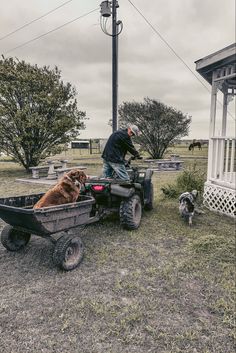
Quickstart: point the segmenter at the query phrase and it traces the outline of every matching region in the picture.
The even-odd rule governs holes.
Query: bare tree
[[[189,126],[191,121],[191,117],[186,115],[181,112],[158,101],[153,99],[145,98],[143,103],[135,102],[124,102],[119,108],[119,118],[120,126],[126,126],[129,124],[136,124],[139,128],[142,134],[135,139],[142,147],[145,150],[149,153],[151,157],[155,159],[162,158],[164,153],[169,146],[174,143],[175,140],[187,135],[188,135]]]

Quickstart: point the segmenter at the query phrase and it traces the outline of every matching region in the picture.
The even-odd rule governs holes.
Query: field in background
[[[194,158],[202,157],[206,158],[208,154],[208,145],[204,144],[203,146],[202,144],[202,148],[200,151],[199,149],[195,147],[193,151],[189,151],[188,146],[190,145],[188,144],[184,144],[186,145],[181,144],[183,145],[177,145],[169,148],[167,153],[166,154],[166,155],[170,154],[169,155],[173,153],[173,154],[177,154],[183,157],[187,157]]]
[[[85,245],[85,257],[79,268],[71,272],[63,272],[54,267],[51,259],[53,246],[44,239],[34,236],[27,247],[18,253],[8,252],[0,245],[1,284],[0,291],[0,322],[1,332],[0,341],[1,351],[5,353],[41,352],[48,353],[149,353],[232,353],[234,349],[234,234],[235,226],[232,219],[215,214],[206,210],[204,214],[195,217],[192,229],[185,225],[179,217],[177,200],[165,200],[161,191],[162,186],[175,181],[178,172],[156,172],[153,179],[155,192],[154,210],[144,214],[140,228],[135,231],[127,231],[120,228],[118,217],[111,217],[86,228],[82,234]],[[14,178],[27,176],[24,170],[13,162],[0,161],[0,197],[46,191],[48,186],[29,185],[16,182]],[[101,172],[102,160],[92,155],[84,155],[82,160],[80,154],[68,151],[67,157],[72,165],[83,162],[87,167],[88,174],[97,175]],[[184,167],[196,162],[201,170],[206,170],[207,162],[205,158],[206,150],[190,152],[182,147],[177,147],[169,152],[188,156],[184,161]],[[0,219],[0,229],[4,225]]]
[[[178,154],[183,157],[183,156],[190,157],[192,158],[201,156],[202,157],[207,157],[208,149],[208,145],[203,143],[201,151],[197,148],[194,148],[194,151],[189,151],[188,147],[190,143],[183,143],[180,145],[175,145],[171,147],[168,148],[165,154],[165,158],[169,158],[171,154]],[[68,149],[60,154],[56,156],[70,159],[74,159],[83,158],[87,156],[94,157],[101,155],[98,153],[99,149],[100,148],[98,148],[92,150],[91,154],[89,149]],[[147,153],[142,155],[148,157]]]

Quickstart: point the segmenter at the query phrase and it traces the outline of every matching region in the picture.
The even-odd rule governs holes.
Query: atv
[[[153,200],[154,194],[152,180],[153,171],[150,169],[146,169],[135,166],[131,166],[131,161],[135,159],[135,157],[131,157],[125,163],[130,179],[129,181],[124,181],[120,179],[117,179],[115,174],[113,179],[92,177],[86,182],[84,191],[85,195],[93,196],[95,200],[95,204],[92,211],[94,214],[100,214],[100,217],[115,212],[119,214],[120,222],[123,227],[130,230],[137,229],[140,225],[143,209],[148,210],[153,210]]]

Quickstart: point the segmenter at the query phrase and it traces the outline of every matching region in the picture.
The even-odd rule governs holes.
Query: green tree
[[[75,88],[69,83],[64,84],[61,78],[61,74],[57,67],[51,70],[48,66],[41,67],[11,58],[2,58],[0,61],[0,150],[5,151],[29,171],[29,167],[38,165],[40,160],[56,152],[60,152],[60,145],[67,143],[70,139],[78,135],[79,130],[84,128],[84,123],[85,113],[78,110],[77,105]]]
[[[143,103],[135,102],[124,102],[119,108],[119,118],[120,126],[126,126],[129,124],[135,124],[140,128],[141,135],[135,139],[150,155],[154,159],[162,158],[167,148],[176,141],[175,140],[184,136],[188,135],[189,126],[191,121],[191,117],[186,115],[181,112],[158,101],[153,99],[145,98]]]

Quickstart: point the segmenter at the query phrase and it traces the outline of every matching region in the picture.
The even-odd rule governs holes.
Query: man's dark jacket
[[[127,129],[123,129],[125,130],[119,130],[114,132],[109,138],[105,146],[102,156],[102,158],[109,162],[118,163],[124,163],[124,159],[127,152],[129,152],[133,155],[135,156],[139,156],[138,152],[135,148],[128,133]]]

